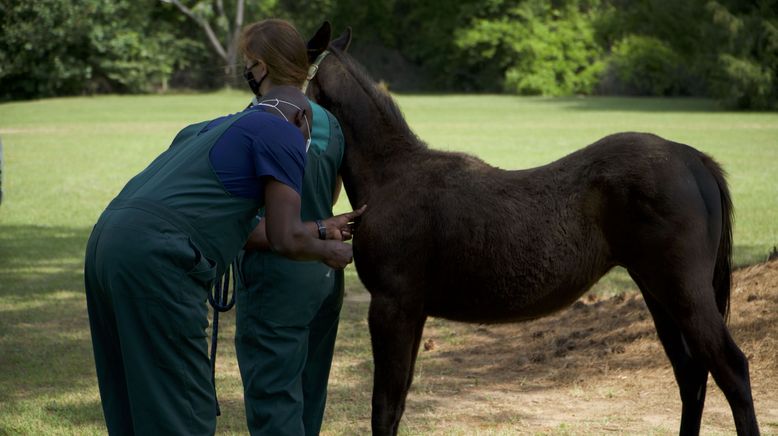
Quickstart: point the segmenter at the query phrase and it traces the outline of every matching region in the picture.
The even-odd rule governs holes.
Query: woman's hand
[[[266,209],[266,214],[263,220],[268,243],[275,252],[295,260],[320,260],[332,268],[341,269],[350,263],[353,257],[351,245],[338,240],[321,240],[314,236],[316,228],[304,225],[300,220],[300,196],[294,189],[280,182],[273,180],[268,180],[265,187]],[[337,233],[342,239],[343,233],[342,228],[348,225],[349,221],[361,215],[365,208],[363,207],[358,210],[335,217],[331,222],[338,226]]]
[[[322,222],[326,228],[326,239],[331,240],[346,241],[350,240],[353,236],[354,220],[363,214],[367,206],[365,205],[360,208],[351,212],[346,213],[334,216],[324,220]]]
[[[328,251],[326,257],[322,260],[325,264],[334,269],[342,269],[352,262],[353,257],[351,244],[347,244],[339,241],[325,241],[328,245]]]

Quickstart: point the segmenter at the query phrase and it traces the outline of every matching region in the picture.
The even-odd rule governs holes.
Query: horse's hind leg
[[[758,435],[759,431],[753,407],[747,359],[734,342],[716,305],[713,288],[709,280],[695,280],[690,277],[679,277],[671,280],[671,267],[663,270],[655,268],[653,276],[630,273],[637,277],[655,321],[660,338],[673,365],[683,401],[683,413],[681,423],[681,434],[699,434],[699,422],[704,400],[704,368],[708,369],[727,399],[732,410],[738,435]],[[686,265],[690,270],[694,271],[693,265]]]
[[[404,410],[405,400],[412,381],[414,366],[426,318],[424,314],[422,305],[401,304],[399,301],[373,294],[369,311],[369,323],[374,360],[374,384],[372,402],[372,430],[374,435],[397,435],[399,422]]]
[[[694,435],[699,434],[701,420],[705,399],[708,370],[705,364],[691,355],[689,348],[678,326],[662,305],[654,299],[637,277],[633,276],[633,278],[640,288],[647,306],[653,318],[659,338],[672,365],[677,383],[679,387],[682,403],[682,413],[680,429],[680,435]]]
[[[679,322],[683,336],[695,356],[700,356],[707,365],[715,381],[725,395],[730,405],[734,418],[738,435],[758,435],[759,432],[752,400],[748,362],[745,356],[735,343],[726,326],[723,318],[718,312],[712,301],[705,309],[691,311],[690,316],[680,318]],[[711,286],[708,291],[713,291]]]

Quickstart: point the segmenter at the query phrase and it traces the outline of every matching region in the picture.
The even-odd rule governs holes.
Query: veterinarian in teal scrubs
[[[316,435],[320,432],[326,399],[326,393],[343,295],[343,270],[335,270],[320,262],[313,261],[303,262],[290,260],[272,252],[252,250],[245,253],[240,262],[242,285],[238,290],[236,307],[237,311],[236,353],[244,386],[244,398],[249,429],[252,435]],[[332,216],[332,207],[340,186],[338,173],[344,150],[344,140],[337,120],[320,106],[312,103],[313,115],[312,143],[308,153],[302,192],[301,218],[305,221],[321,220]]]
[[[243,384],[248,427],[252,435],[314,435],[319,433],[325,406],[327,385],[343,295],[343,273],[320,262],[297,262],[288,260],[269,251],[261,232],[257,232],[247,246],[247,252],[239,259],[240,281],[236,304],[237,314],[236,350]],[[313,111],[312,143],[307,153],[306,173],[303,180],[301,214],[304,221],[323,220],[332,216],[332,207],[340,187],[338,174],[344,151],[344,139],[338,122],[331,114],[316,104],[311,104]],[[259,77],[266,77],[254,91],[259,96],[272,91],[277,84],[273,77],[281,70],[286,71],[285,76],[297,76],[301,79],[294,86],[302,86],[308,70],[293,72],[287,67],[291,62],[279,60],[277,47],[285,47],[298,37],[288,33],[283,41],[279,30],[289,24],[275,20],[267,20],[257,25],[256,33],[275,38],[273,44],[253,46],[252,54],[258,61]],[[344,240],[351,236],[347,229],[342,229],[340,234],[330,236]],[[305,52],[285,52],[290,60],[299,56],[308,56]]]

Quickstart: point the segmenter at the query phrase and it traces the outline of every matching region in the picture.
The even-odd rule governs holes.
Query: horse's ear
[[[324,21],[311,39],[307,42],[307,50],[309,62],[310,63],[314,62],[318,55],[328,47],[331,37],[331,25],[328,21]]]
[[[344,52],[348,51],[352,38],[352,31],[350,25],[339,37],[331,41],[330,45]]]

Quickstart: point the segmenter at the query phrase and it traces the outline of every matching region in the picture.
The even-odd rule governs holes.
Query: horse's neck
[[[379,105],[371,101],[363,101],[356,104],[352,102],[338,104],[344,110],[334,114],[340,121],[346,142],[346,148],[342,170],[343,183],[353,207],[359,207],[369,201],[372,192],[383,184],[391,180],[398,167],[410,159],[410,155],[426,148],[410,130],[403,120],[392,114],[382,111]]]
[[[392,174],[396,174],[398,169],[409,159],[409,153],[413,150],[409,146],[406,138],[397,135],[396,132],[379,129],[373,130],[343,123],[344,135],[346,139],[346,148],[341,172],[345,189],[354,207],[359,207],[369,201],[374,191],[386,183],[392,180]]]

